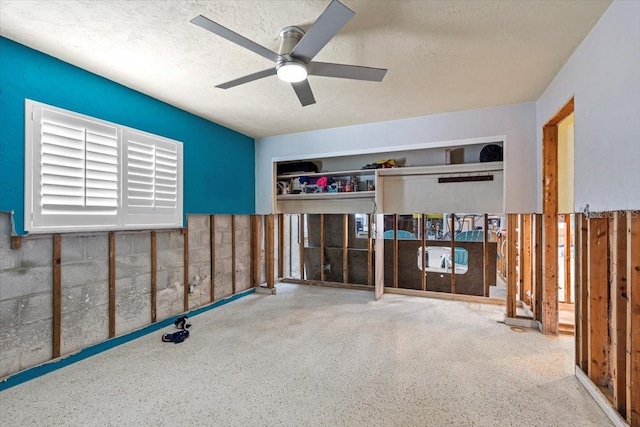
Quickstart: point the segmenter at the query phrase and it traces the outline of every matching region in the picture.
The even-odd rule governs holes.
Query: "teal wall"
[[[254,214],[255,172],[254,139],[169,105],[116,83],[7,39],[0,37],[0,211],[14,211],[16,230],[21,235],[24,231],[24,158],[25,98],[33,100],[180,141],[184,143],[184,193],[183,204],[186,224],[186,214]]]

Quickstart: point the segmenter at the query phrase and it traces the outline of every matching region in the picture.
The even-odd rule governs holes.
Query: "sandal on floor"
[[[174,332],[176,333],[164,334],[162,337],[162,341],[165,342],[181,343],[182,342],[189,336],[189,331],[185,330],[184,331]]]

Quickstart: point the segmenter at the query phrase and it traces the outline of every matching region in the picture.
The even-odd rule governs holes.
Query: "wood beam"
[[[265,233],[266,245],[266,254],[265,258],[266,266],[266,280],[268,288],[274,288],[275,284],[274,269],[275,254],[274,235],[274,214],[270,214],[266,216],[266,228]]]
[[[421,257],[422,270],[421,281],[421,288],[423,291],[427,291],[426,274],[426,270],[427,264],[426,266],[427,252],[426,244],[425,221],[425,214],[420,214],[420,231],[422,252]]]
[[[491,283],[489,271],[489,251],[488,247],[489,235],[489,227],[488,214],[484,214],[483,217],[483,282],[484,296],[489,298],[490,294],[490,285]],[[423,241],[423,248],[424,246],[424,239]],[[423,273],[424,276],[424,270]]]
[[[284,214],[278,214],[278,273],[277,277],[280,278],[284,277],[284,271],[285,251],[284,240],[285,242],[284,234],[285,236],[284,229]]]
[[[543,250],[542,237],[543,232],[542,223],[542,215],[536,213],[533,217],[532,242],[533,248],[533,258],[532,263],[533,275],[532,288],[533,286],[532,299],[532,310],[535,320],[540,321],[542,314],[541,305],[543,272],[542,260],[542,248]]]
[[[324,214],[320,214],[320,280],[325,282],[325,219]]]
[[[606,218],[588,218],[588,269],[589,315],[590,325],[588,341],[589,351],[589,375],[592,381],[598,386],[607,386],[609,370],[608,362],[609,358],[608,349],[608,229],[608,223]]]
[[[11,241],[10,245],[11,249],[15,250],[21,248],[22,238],[22,236],[11,236],[10,242]]]
[[[398,229],[398,218],[397,214],[393,214],[393,232],[394,230],[393,237],[393,287],[398,289]]]
[[[213,302],[215,301],[215,292],[216,270],[216,253],[215,230],[215,215],[210,215],[210,266],[211,270],[210,289],[210,301]]]
[[[184,244],[183,253],[184,258],[183,261],[183,274],[184,272],[183,279],[184,284],[183,289],[183,311],[186,312],[189,310],[189,238],[188,227],[183,227],[181,231],[183,235],[183,246]]]
[[[517,276],[518,298],[521,301],[525,301],[524,288],[524,273],[523,269],[524,249],[524,214],[518,214],[518,230],[517,253]]]
[[[571,214],[564,214],[565,227],[564,250],[565,273],[564,277],[565,291],[564,302],[571,303],[572,297],[572,289],[571,280],[572,276],[571,263]]]
[[[558,293],[558,188],[557,175],[558,161],[557,148],[558,128],[554,125],[548,125],[543,128],[543,212],[543,246],[542,261],[543,265],[542,298],[542,316],[541,320],[543,333],[555,335],[559,334]]]
[[[116,333],[116,283],[115,242],[115,232],[109,232],[108,237],[108,261],[109,265],[108,290],[108,305],[109,319],[108,334],[109,338],[114,337]]]
[[[456,267],[455,258],[455,214],[452,213],[450,219],[450,231],[451,239],[450,243],[451,251],[451,293],[454,294],[456,293],[456,282],[455,265]]]
[[[611,358],[612,364],[611,368],[613,400],[613,404],[623,417],[626,415],[626,362],[627,314],[627,297],[628,293],[627,286],[627,218],[616,211],[609,220],[609,225],[611,240],[609,245],[610,251],[610,272],[611,330]]]
[[[373,214],[368,214],[368,223],[367,236],[368,240],[367,255],[367,283],[369,286],[373,286],[373,247],[372,230],[372,226],[374,219],[375,221]]]
[[[150,280],[151,308],[151,323],[155,323],[157,320],[157,240],[156,231],[150,231],[150,248],[151,252],[150,256],[151,266]]]
[[[292,276],[292,270],[293,240],[292,235],[293,237],[293,215],[289,214],[288,217],[289,221],[288,222],[288,245],[289,267],[289,271],[287,276],[290,277]]]
[[[574,112],[574,99],[572,98],[561,108],[547,124],[547,125],[552,126],[558,125],[558,124],[572,113]]]
[[[53,291],[52,295],[53,299],[53,313],[52,336],[52,356],[54,359],[61,356],[61,342],[62,296],[61,269],[61,234],[53,234],[53,263],[52,267],[53,281]]]
[[[343,214],[343,283],[348,283],[348,258],[349,236],[349,214]]]
[[[231,270],[232,294],[235,294],[237,292],[236,273],[236,226],[235,215],[231,215],[231,265]]]
[[[517,234],[516,230],[517,218],[517,214],[507,214],[507,227],[508,225],[507,234],[507,280],[506,313],[507,317],[513,318],[516,317],[516,293],[517,287],[516,264],[516,254]]]
[[[305,235],[305,214],[299,214],[299,252],[300,274],[300,279],[303,280],[305,279],[305,257],[304,253]]]
[[[628,300],[627,311],[627,365],[626,369],[627,377],[627,399],[626,403],[627,411],[627,422],[633,427],[640,427],[640,219],[638,211],[627,211],[627,296]]]
[[[522,283],[523,295],[521,299],[530,306],[531,306],[533,292],[532,287],[533,274],[532,261],[533,254],[532,251],[532,214],[527,214],[523,215],[522,228],[521,232],[523,236],[522,265]]]
[[[588,268],[588,232],[587,219],[584,214],[576,214],[576,241],[575,246],[576,268],[576,291],[577,289],[575,310],[576,314],[576,339],[578,342],[578,352],[576,358],[577,365],[588,375],[589,371],[588,339],[589,333],[589,313]]]

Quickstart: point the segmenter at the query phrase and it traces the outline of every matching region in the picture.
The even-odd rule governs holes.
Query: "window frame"
[[[183,228],[183,171],[184,167],[183,146],[182,142],[60,108],[25,98],[25,110],[24,205],[24,217],[25,231],[32,234],[59,232],[82,232],[174,228]],[[65,115],[76,121],[87,121],[99,126],[106,126],[116,129],[117,145],[117,205],[115,214],[96,215],[79,207],[77,213],[43,213],[42,194],[43,184],[42,180],[43,146],[41,129],[43,109],[54,113]],[[177,173],[175,185],[176,189],[175,207],[170,209],[164,208],[160,209],[132,210],[127,209],[129,201],[126,191],[127,185],[127,174],[126,167],[128,163],[127,142],[125,138],[127,134],[139,135],[149,141],[153,141],[165,147],[175,147]],[[85,182],[83,188],[86,200],[87,184],[87,165],[86,160],[83,171]],[[84,152],[86,157],[88,143],[85,136]]]

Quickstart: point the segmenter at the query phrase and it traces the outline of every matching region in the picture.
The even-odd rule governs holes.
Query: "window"
[[[25,228],[30,232],[75,231],[150,227],[157,228],[182,226],[182,143],[46,105],[26,100],[25,172]]]

